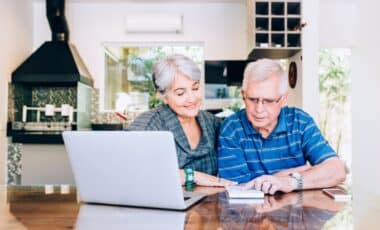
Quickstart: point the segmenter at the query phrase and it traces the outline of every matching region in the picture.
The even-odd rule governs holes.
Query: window
[[[150,109],[161,102],[156,97],[152,79],[152,68],[155,62],[169,55],[177,53],[186,55],[191,58],[203,69],[203,45],[198,43],[171,43],[169,44],[141,44],[109,45],[105,46],[105,75],[103,93],[103,110],[119,111],[126,112],[140,112]]]
[[[346,162],[347,167],[351,169],[352,153],[352,148],[351,143],[352,138],[351,115],[351,89],[350,66],[351,49],[321,49],[319,55],[319,69],[321,110],[320,111],[320,127],[322,132],[342,160]],[[350,175],[347,180],[350,185]]]

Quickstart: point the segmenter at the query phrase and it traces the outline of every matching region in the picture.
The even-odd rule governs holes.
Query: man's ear
[[[288,101],[289,92],[287,91],[283,96],[281,104],[282,108],[283,107],[287,105]]]
[[[242,90],[240,91],[242,99],[244,100],[245,95],[244,97],[244,91]]]

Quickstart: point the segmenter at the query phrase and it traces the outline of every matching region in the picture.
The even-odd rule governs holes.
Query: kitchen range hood
[[[21,64],[12,74],[12,81],[9,87],[9,93],[7,135],[11,137],[13,143],[52,144],[63,144],[62,132],[69,130],[88,130],[91,126],[91,108],[92,104],[93,80],[83,61],[77,51],[74,45],[69,43],[69,31],[67,22],[65,16],[65,4],[64,0],[46,0],[46,14],[52,34],[52,40],[44,43]]]
[[[69,43],[69,31],[65,15],[65,0],[46,0],[46,13],[50,28],[52,32],[52,41],[46,41],[12,73],[12,83],[17,83],[37,85],[55,85],[64,86],[75,85],[79,82],[93,87],[93,80],[89,72],[74,45]]]

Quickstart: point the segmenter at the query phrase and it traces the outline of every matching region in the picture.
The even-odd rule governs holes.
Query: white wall
[[[303,1],[302,7],[303,21],[307,23],[303,30],[302,42],[303,46],[302,59],[302,75],[300,81],[302,88],[298,88],[293,92],[296,96],[292,98],[296,106],[300,106],[313,116],[317,122],[319,118],[320,101],[319,96],[318,53],[320,48],[340,48],[353,47],[357,43],[356,38],[357,19],[356,6],[356,1],[334,0],[336,1],[324,0],[318,1]]]
[[[1,5],[0,10],[1,19],[0,22],[0,29],[1,33],[0,38],[0,99],[0,184],[5,183],[6,177],[6,158],[7,154],[6,123],[7,119],[8,91],[8,83],[10,80],[12,71],[30,54],[32,47],[32,13],[33,13],[31,0],[0,0]]]
[[[240,1],[238,2],[218,3],[191,3],[187,2],[183,3],[179,3],[161,2],[160,4],[150,3],[141,4],[128,2],[101,3],[87,3],[69,2],[66,6],[66,14],[70,30],[71,41],[77,48],[92,75],[95,80],[95,87],[101,88],[104,71],[104,54],[102,45],[106,42],[145,42],[160,41],[164,42],[173,41],[188,41],[205,42],[205,59],[239,59],[246,58],[248,53],[246,46],[246,5]],[[125,33],[125,19],[128,14],[135,14],[140,12],[164,13],[169,12],[182,13],[184,16],[184,30],[183,34],[129,34]],[[42,2],[35,3],[34,28],[35,33],[34,40],[34,47],[36,48],[51,37],[47,21],[45,15],[45,4]]]
[[[302,45],[303,49],[302,54],[302,84],[302,95],[297,95],[301,97],[302,103],[302,108],[307,112],[313,117],[315,121],[319,121],[319,83],[318,68],[319,34],[319,16],[318,12],[319,6],[319,1],[302,1],[302,11],[303,21],[308,24],[303,28],[302,33]]]
[[[302,1],[302,7],[303,21],[307,23],[303,30],[302,41],[303,50],[302,55],[302,83],[302,89],[296,89],[296,105],[300,106],[313,116],[317,122],[319,119],[320,102],[319,97],[318,53],[320,48],[338,48],[353,47],[357,43],[356,39],[357,17],[356,9],[357,1],[351,0],[321,0],[319,1]]]
[[[297,69],[297,80],[296,85],[293,89],[289,87],[288,106],[302,108],[303,104],[302,98],[303,92],[303,85],[302,66],[302,52],[298,52],[298,53],[290,58],[289,59],[289,64],[294,61],[296,63]],[[286,70],[287,74],[289,71],[289,65]],[[307,94],[307,90],[305,90],[306,92]]]
[[[359,7],[358,36],[358,46],[353,49],[352,58],[353,58],[352,65],[352,91],[353,153],[353,183],[355,203],[353,209],[356,214],[366,214],[362,216],[357,215],[355,221],[355,229],[371,229],[365,226],[378,226],[379,216],[379,206],[380,194],[380,185],[378,177],[380,174],[380,150],[379,146],[380,134],[380,108],[379,104],[380,92],[380,80],[379,63],[380,45],[379,47],[380,35],[379,26],[380,16],[379,12],[380,6],[380,1],[362,0],[357,2]]]
[[[337,1],[329,1],[320,1],[319,14],[319,43],[321,48],[342,48],[351,47],[355,46],[357,33],[356,32],[357,24],[358,20],[357,15],[357,5],[356,1],[347,1],[343,0]]]

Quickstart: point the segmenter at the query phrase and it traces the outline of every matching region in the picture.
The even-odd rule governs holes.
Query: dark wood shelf
[[[248,56],[248,59],[251,60],[256,60],[262,58],[269,58],[276,59],[287,58],[293,56],[298,52],[301,51],[301,47],[287,48],[273,48],[275,47],[267,48],[259,48],[259,47],[253,49]]]
[[[249,12],[249,14],[252,18],[253,26],[252,36],[253,44],[253,49],[249,55],[249,59],[254,60],[261,58],[271,58],[278,59],[293,57],[297,52],[301,51],[302,45],[301,20],[301,0],[297,1],[289,1],[281,0],[277,1],[263,0],[258,1],[254,0],[251,0],[248,5],[252,6],[253,12]],[[250,34],[249,37],[251,39]]]

